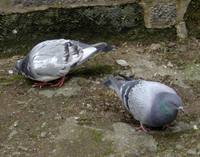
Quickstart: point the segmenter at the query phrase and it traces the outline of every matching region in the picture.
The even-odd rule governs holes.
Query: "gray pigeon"
[[[40,88],[48,84],[49,81],[60,79],[57,83],[52,86],[56,86],[60,87],[63,85],[65,76],[70,70],[73,67],[81,64],[87,60],[90,57],[97,52],[101,52],[104,51],[106,52],[112,50],[112,47],[105,43],[104,42],[91,45],[79,42],[79,41],[61,39],[57,39],[55,40],[50,40],[44,41],[36,45],[29,53],[29,54],[22,59],[17,61],[16,66],[16,70],[20,73],[24,75],[26,77],[32,80],[38,81],[39,82],[34,85],[39,87],[41,87]]]
[[[181,99],[173,89],[161,83],[157,82],[141,80],[119,80],[111,76],[103,83],[107,86],[115,91],[123,102],[123,103],[125,107],[134,117],[134,118],[140,122],[140,127],[143,131],[147,131],[144,126],[145,125],[151,127],[161,127],[169,125],[176,117],[179,109],[183,111],[182,103]]]

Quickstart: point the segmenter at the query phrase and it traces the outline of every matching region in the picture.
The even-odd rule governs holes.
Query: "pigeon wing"
[[[32,50],[29,55],[29,66],[31,70],[34,75],[36,80],[45,81],[53,80],[67,74],[69,71],[72,65],[79,61],[82,55],[81,53],[75,52],[74,53],[74,49],[70,49],[68,45],[71,45],[70,40],[67,40],[62,39],[58,40],[49,40],[41,43],[35,46]]]

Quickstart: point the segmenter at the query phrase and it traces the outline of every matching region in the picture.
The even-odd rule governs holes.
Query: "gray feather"
[[[110,78],[104,83],[108,86],[117,92],[127,110],[133,115],[136,120],[140,121],[141,124],[145,124],[149,126],[156,127],[164,126],[165,125],[171,123],[176,117],[178,112],[178,108],[183,105],[182,104],[181,98],[179,97],[173,89],[165,85],[158,82],[149,81],[141,80],[135,80],[129,81],[131,80],[124,81],[119,87],[119,81],[114,78]]]
[[[45,82],[51,81],[59,78],[64,76],[69,72],[71,68],[77,65],[79,65],[85,61],[95,53],[99,50],[93,46],[73,40],[57,39],[54,40],[48,40],[40,43],[33,47],[33,48],[24,59],[17,61],[16,65],[16,69],[25,76],[33,80],[35,80]]]

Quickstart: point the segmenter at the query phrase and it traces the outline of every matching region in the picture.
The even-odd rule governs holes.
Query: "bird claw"
[[[64,85],[65,77],[62,77],[62,78],[55,83],[56,84],[51,84],[50,87],[62,87]]]
[[[139,131],[140,130],[147,133],[148,131],[149,133],[150,129],[143,127],[145,126],[141,123],[140,122],[140,127],[139,127],[135,130]]]
[[[32,85],[33,88],[44,88],[45,86],[56,87],[62,87],[64,85],[65,77],[62,77],[62,78],[58,80],[55,84],[46,82],[37,82]]]

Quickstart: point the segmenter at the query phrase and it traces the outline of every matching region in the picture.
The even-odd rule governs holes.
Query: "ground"
[[[200,64],[199,55],[200,42],[195,39],[190,39],[184,44],[168,41],[152,43],[134,42],[125,42],[116,44],[116,50],[110,53],[100,54],[91,58],[88,62],[74,70],[66,78],[64,87],[60,88],[51,88],[37,89],[31,87],[32,82],[17,74],[12,74],[12,70],[16,60],[23,56],[16,56],[0,59],[0,124],[0,156],[5,157],[64,157],[125,157],[145,156],[168,157],[200,156],[200,118],[199,114],[200,110],[200,72],[199,68]],[[159,81],[173,87],[183,99],[186,114],[179,114],[175,122],[173,127],[165,130],[153,130],[148,133],[144,133],[136,130],[139,124],[124,108],[121,102],[115,93],[103,86],[103,82],[109,74],[117,75],[119,73],[144,79]],[[117,59],[122,59],[128,62],[129,66],[124,67],[116,64]]]

